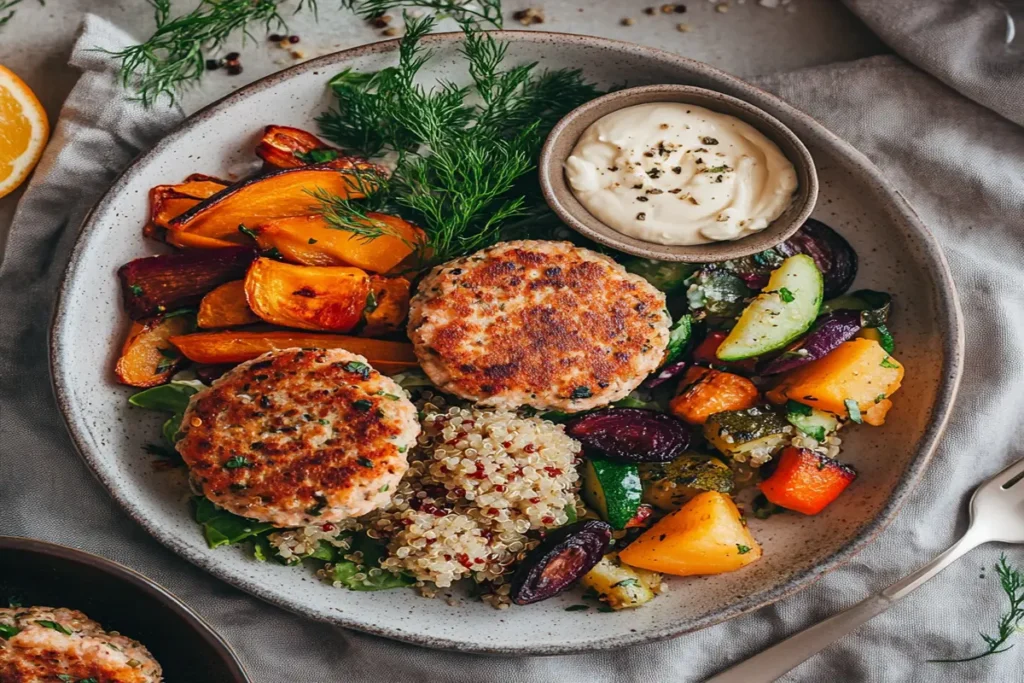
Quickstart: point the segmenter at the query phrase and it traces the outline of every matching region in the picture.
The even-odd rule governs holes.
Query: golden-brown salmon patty
[[[177,448],[190,469],[193,480],[210,500],[235,514],[285,527],[340,521],[365,514],[387,503],[407,468],[407,451],[414,446],[420,429],[415,408],[399,385],[371,368],[364,357],[341,350],[290,349],[271,352],[236,367],[192,398],[183,420]]]
[[[668,342],[670,318],[666,310],[664,294],[607,257],[564,241],[515,241],[500,244],[435,268],[420,284],[411,304],[408,332],[423,370],[440,389],[489,407],[512,408],[528,405],[538,409],[587,410],[623,398],[660,364]]]
[[[0,638],[0,683],[30,683],[68,681],[79,683],[90,680],[105,683],[159,683],[163,680],[161,668],[146,647],[134,640],[118,633],[105,631],[101,625],[76,609],[36,607],[0,608],[0,625],[4,626],[5,635]]]

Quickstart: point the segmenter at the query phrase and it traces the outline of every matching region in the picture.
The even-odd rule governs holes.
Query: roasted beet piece
[[[852,284],[858,271],[858,257],[851,245],[835,231],[823,223],[814,219],[808,219],[798,232],[774,248],[782,257],[788,257],[798,254],[807,254],[813,258],[822,274],[824,281],[824,296],[829,299],[844,293]]]
[[[511,583],[511,599],[515,604],[526,605],[550,598],[562,592],[585,574],[598,563],[606,552],[611,538],[611,526],[605,522],[596,520],[588,520],[559,528],[549,534],[544,541],[525,558],[513,577]]]
[[[673,459],[686,450],[691,440],[691,432],[685,424],[669,415],[650,410],[631,408],[606,408],[575,418],[566,425],[566,433],[582,443],[587,452],[618,460],[634,463],[645,462],[665,462]]]
[[[860,313],[852,310],[843,310],[829,313],[819,318],[811,332],[795,347],[784,352],[764,364],[759,370],[759,374],[766,375],[782,373],[823,357],[844,342],[854,337],[862,329]]]
[[[219,285],[229,281],[243,278],[249,266],[258,255],[253,247],[240,246],[215,249],[187,250],[171,254],[136,259],[122,266],[118,272],[121,283],[125,308],[133,321],[186,306],[198,304],[204,295]]]
[[[675,378],[684,372],[688,364],[686,361],[677,361],[664,366],[644,380],[642,387],[649,389],[653,389]]]

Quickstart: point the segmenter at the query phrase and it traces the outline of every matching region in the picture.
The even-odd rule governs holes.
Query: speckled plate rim
[[[34,553],[51,557],[56,561],[71,560],[91,566],[124,582],[132,585],[166,605],[185,621],[208,643],[217,651],[223,662],[233,669],[232,674],[243,683],[250,682],[251,678],[231,646],[211,625],[174,594],[153,580],[126,566],[95,554],[67,546],[26,537],[0,535],[0,549]]]
[[[781,112],[816,131],[822,144],[831,148],[889,199],[885,211],[917,232],[926,249],[929,265],[937,272],[936,307],[947,335],[941,339],[945,361],[929,423],[914,455],[881,512],[849,543],[818,565],[796,575],[778,587],[744,597],[715,614],[623,635],[595,639],[585,645],[566,646],[556,642],[540,647],[506,647],[469,645],[456,639],[408,633],[338,617],[328,618],[298,601],[282,597],[181,544],[135,508],[129,499],[104,475],[97,456],[84,447],[87,441],[64,382],[65,339],[73,343],[72,331],[64,329],[68,286],[82,266],[82,253],[97,227],[91,217],[114,201],[138,165],[150,155],[186,139],[192,126],[221,108],[236,104],[301,72],[339,66],[356,57],[395,51],[398,39],[369,44],[326,55],[267,76],[201,109],[176,127],[151,150],[139,156],[119,176],[85,218],[59,289],[50,331],[50,366],[52,387],[67,428],[77,451],[117,503],[155,538],[181,556],[215,576],[266,601],[304,616],[355,630],[431,648],[495,655],[561,655],[623,647],[665,640],[717,624],[768,605],[808,587],[819,578],[850,561],[890,524],[926,470],[949,419],[963,370],[964,330],[962,313],[948,263],[936,239],[905,200],[867,157],[823,127],[820,123],[775,96],[707,64],[657,49],[600,37],[542,31],[494,31],[494,36],[502,40],[532,43],[575,43],[606,49],[700,74],[733,87],[733,95],[767,103],[768,113]],[[423,45],[439,45],[461,40],[462,33],[439,33],[425,37]]]

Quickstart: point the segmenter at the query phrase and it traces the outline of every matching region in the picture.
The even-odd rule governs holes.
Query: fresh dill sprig
[[[147,107],[163,95],[173,102],[184,85],[199,81],[206,69],[206,55],[222,48],[228,39],[237,32],[242,32],[244,38],[254,39],[250,30],[261,23],[267,29],[286,30],[286,24],[279,8],[286,0],[201,0],[197,7],[185,15],[171,17],[171,0],[147,0],[154,10],[157,29],[145,43],[131,46],[113,54],[121,61],[121,79],[126,87],[134,87],[140,99]],[[316,0],[299,0],[294,11],[299,12],[305,9],[317,11]]]
[[[22,0],[0,0],[0,28],[2,28],[12,19],[16,12],[13,8],[22,2]],[[45,0],[39,0],[40,5],[45,6]]]
[[[1006,595],[1009,603],[1008,610],[1001,615],[998,625],[997,635],[979,634],[987,646],[986,651],[971,657],[955,659],[933,659],[927,661],[941,663],[960,663],[972,661],[995,654],[1001,653],[1011,649],[1013,645],[1005,645],[1010,637],[1019,631],[1024,623],[1024,571],[1012,568],[1008,562],[1006,556],[1002,554],[995,568],[999,578],[1001,588]]]
[[[487,24],[500,29],[503,23],[501,0],[343,0],[343,5],[354,10],[363,18],[373,18],[393,10],[415,8],[429,10],[435,12],[441,17],[447,16],[453,18],[461,25],[472,25],[481,26]]]
[[[387,186],[388,180],[371,171],[344,171],[346,176],[354,181],[357,199],[351,199],[334,194],[318,187],[309,194],[319,202],[317,211],[323,217],[328,228],[348,232],[363,241],[368,242],[383,236],[402,237],[395,229],[385,222],[374,218],[370,213],[382,213],[391,209],[388,204],[389,194]]]
[[[395,169],[386,184],[375,190],[376,199],[422,227],[427,234],[430,263],[443,262],[506,239],[547,235],[553,223],[532,171],[544,139],[555,122],[574,107],[601,94],[575,70],[536,72],[536,63],[504,67],[508,46],[469,22],[460,24],[466,35],[461,51],[466,59],[473,86],[463,88],[445,80],[428,89],[416,83],[416,77],[432,55],[420,41],[437,24],[434,17],[417,18],[405,15],[407,33],[400,42],[398,65],[369,74],[346,70],[329,83],[337,101],[336,108],[317,119],[324,136],[345,148],[371,157],[395,155]],[[359,202],[348,202],[341,208],[350,209]]]

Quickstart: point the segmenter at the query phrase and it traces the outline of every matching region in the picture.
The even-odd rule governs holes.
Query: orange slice
[[[20,185],[28,176],[39,160],[49,135],[49,126],[46,114],[38,99],[25,83],[7,68],[0,66],[0,197],[7,195]]]

